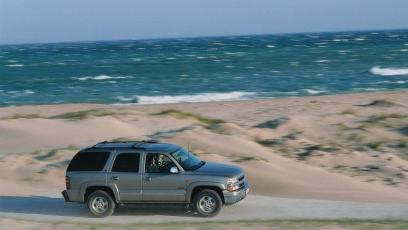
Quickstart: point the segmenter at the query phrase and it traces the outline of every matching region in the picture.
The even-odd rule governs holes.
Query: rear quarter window
[[[73,158],[68,166],[67,170],[68,172],[73,171],[101,171],[104,167],[109,157],[110,153],[111,152],[78,152]]]
[[[136,153],[120,153],[116,158],[112,168],[112,172],[133,172],[138,173],[139,171],[140,158],[140,154]]]

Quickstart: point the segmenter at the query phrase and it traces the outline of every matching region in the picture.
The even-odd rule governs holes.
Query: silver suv
[[[233,204],[245,198],[249,191],[249,185],[242,169],[229,165],[202,161],[186,149],[178,145],[163,143],[158,143],[154,141],[131,141],[127,142],[102,142],[84,149],[75,155],[68,166],[65,179],[66,187],[62,194],[66,202],[72,202],[87,203],[90,212],[99,218],[111,215],[114,211],[116,205],[136,203],[159,203],[184,204],[191,205],[200,215],[208,217],[218,214],[223,205]]]

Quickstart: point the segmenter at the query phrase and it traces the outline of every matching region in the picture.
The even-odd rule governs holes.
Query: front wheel
[[[92,214],[96,216],[97,217],[106,217],[112,215],[114,211],[115,207],[115,203],[110,195],[103,191],[99,190],[98,190],[89,195],[87,202],[88,208]]]
[[[210,217],[215,216],[219,213],[221,209],[223,204],[221,198],[217,192],[213,190],[207,189],[200,191],[194,198],[194,201],[193,201],[195,208],[200,215],[204,217]]]

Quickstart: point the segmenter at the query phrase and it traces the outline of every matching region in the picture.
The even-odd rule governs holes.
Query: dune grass
[[[373,106],[378,107],[390,107],[398,105],[398,104],[395,103],[387,100],[381,99],[377,100],[374,100],[371,102],[367,104],[361,105],[358,106],[365,107]]]
[[[74,121],[83,120],[92,117],[112,116],[119,114],[118,112],[101,109],[90,109],[92,110],[87,110],[72,112],[65,113],[52,116],[48,117],[50,119],[62,119]]]
[[[404,114],[394,113],[384,113],[380,114],[375,114],[370,116],[365,120],[362,122],[369,123],[376,123],[388,120],[389,119],[398,119],[407,118],[408,116]]]
[[[275,129],[284,124],[288,122],[289,120],[289,118],[287,117],[278,117],[278,118],[266,121],[255,126],[257,128],[264,128]]]
[[[205,117],[195,114],[178,110],[172,109],[168,109],[170,110],[165,110],[161,112],[153,114],[154,115],[166,115],[174,117],[180,119],[191,119],[195,120],[202,126],[208,129],[215,129],[219,128],[219,125],[225,123],[225,121],[220,119],[216,119]]]
[[[21,119],[34,119],[47,118],[38,114],[23,114],[17,113],[9,116],[6,116],[1,118],[2,120],[6,120]]]
[[[73,145],[69,145],[69,146],[62,148],[60,148],[52,149],[46,152],[40,151],[38,150],[33,152],[32,155],[34,155],[34,159],[41,161],[46,161],[52,159],[61,151],[66,150],[70,150],[75,151],[79,149],[79,148]]]
[[[121,111],[115,111],[104,109],[89,109],[91,110],[86,110],[71,112],[64,113],[51,116],[44,116],[37,114],[14,114],[10,116],[3,117],[1,118],[2,120],[23,119],[60,119],[74,121],[82,120],[87,119],[91,117],[116,116],[114,115],[125,115],[129,114],[129,112]]]

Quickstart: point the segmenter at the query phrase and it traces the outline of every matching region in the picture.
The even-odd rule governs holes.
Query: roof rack
[[[92,149],[100,147],[102,148],[105,146],[99,146],[97,145],[110,144],[115,144],[113,143],[124,144],[128,143],[130,144],[129,147],[140,149],[144,149],[146,147],[142,145],[153,143],[158,143],[158,140],[157,140],[149,139],[151,140],[147,140],[135,141],[137,140],[130,141],[132,140],[126,141],[104,141],[97,143],[94,145],[90,146],[84,149]],[[112,147],[114,147],[113,145]]]
[[[159,141],[155,139],[150,139],[148,140],[142,140],[142,142],[147,143],[158,143]]]

